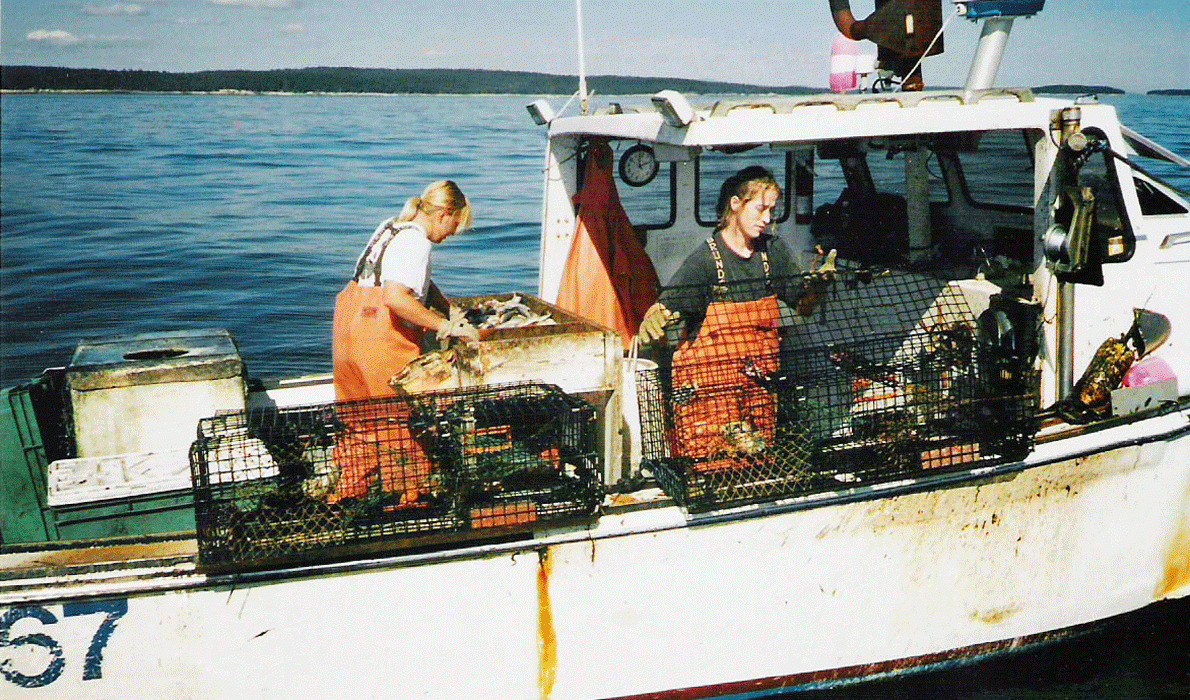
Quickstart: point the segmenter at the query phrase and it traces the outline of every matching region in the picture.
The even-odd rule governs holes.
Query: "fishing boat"
[[[1190,202],[1143,167],[1146,159],[1189,162],[1120,123],[1112,106],[993,86],[1012,20],[1042,11],[1044,0],[975,0],[954,5],[955,15],[984,25],[968,83],[959,90],[900,89],[695,102],[668,89],[646,99],[593,105],[582,86],[579,114],[537,100],[528,111],[546,129],[539,290],[514,299],[555,324],[483,332],[478,359],[424,370],[392,398],[335,403],[330,376],[254,380],[229,334],[216,330],[83,339],[69,364],[4,392],[0,499],[0,695],[14,698],[237,697],[750,698],[899,676],[1016,653],[1091,630],[1110,619],[1190,595]],[[778,348],[721,383],[686,381],[671,346],[640,348],[630,342],[639,309],[715,226],[717,189],[727,174],[759,163],[783,184],[775,223],[806,271],[821,270],[823,251],[836,250],[820,303],[807,314],[781,308]],[[913,27],[911,4],[891,1],[873,26]]]

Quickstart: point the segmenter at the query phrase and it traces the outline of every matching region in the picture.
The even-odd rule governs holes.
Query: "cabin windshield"
[[[746,166],[761,165],[772,171],[784,190],[775,214],[775,232],[792,245],[804,267],[812,260],[816,247],[837,249],[841,258],[862,264],[896,267],[929,265],[961,279],[991,268],[1027,273],[1033,267],[1034,212],[1036,208],[1034,149],[1043,132],[1035,130],[999,130],[857,139],[840,139],[810,143],[742,145],[737,147],[696,151],[689,161],[661,162],[658,175],[645,184],[633,186],[622,178],[617,187],[627,215],[645,240],[663,283],[689,251],[709,234],[719,218],[715,209],[720,185],[729,175]],[[623,142],[621,152],[636,142]]]

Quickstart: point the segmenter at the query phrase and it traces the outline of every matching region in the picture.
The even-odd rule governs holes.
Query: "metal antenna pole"
[[[584,49],[584,39],[582,9],[582,0],[576,0],[577,20],[578,53],[579,61],[579,94],[582,114],[586,115],[588,112],[588,94],[586,80]]]
[[[991,17],[984,20],[984,24],[979,42],[964,90],[965,96],[969,98],[974,91],[988,89],[994,86],[995,80],[1004,52],[1007,40],[1014,21],[1014,17]]]

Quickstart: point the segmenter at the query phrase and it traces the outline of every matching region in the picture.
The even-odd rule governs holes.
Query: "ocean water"
[[[357,254],[374,227],[434,178],[454,178],[473,201],[476,227],[437,249],[434,278],[449,296],[536,291],[544,134],[523,109],[531,97],[287,96],[8,94],[0,97],[0,215],[0,378],[4,387],[35,377],[44,367],[66,365],[80,337],[222,326],[234,334],[253,377],[273,377],[329,371],[333,298],[351,273]],[[962,698],[967,699],[1190,698],[1190,604],[1162,605],[1082,638],[989,664],[831,693],[832,698]],[[1190,156],[1190,97],[1113,96],[1102,101],[1115,104],[1128,124],[1185,156]],[[1190,190],[1190,172],[1146,160],[1145,167],[1184,190]]]

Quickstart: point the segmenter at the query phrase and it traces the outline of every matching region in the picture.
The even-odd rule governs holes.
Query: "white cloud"
[[[305,29],[303,25],[294,23],[296,24],[289,24],[283,27],[282,31],[286,33],[295,35],[304,33]]]
[[[90,15],[125,15],[130,16],[143,15],[148,12],[142,5],[127,3],[113,3],[115,4],[101,6],[93,5],[87,5],[83,7],[83,13]]]
[[[68,46],[78,44],[81,40],[71,33],[61,29],[51,30],[38,29],[29,32],[25,39],[36,42],[43,42],[59,46]]]
[[[269,9],[279,10],[288,9],[295,9],[301,5],[300,0],[208,0],[209,4],[220,6],[235,7],[243,7]]]
[[[59,29],[53,30],[37,29],[28,33],[26,37],[27,41],[42,43],[58,47],[71,47],[82,46],[97,47],[144,44],[144,38],[128,36],[101,36],[93,35],[77,36],[67,31]]]

